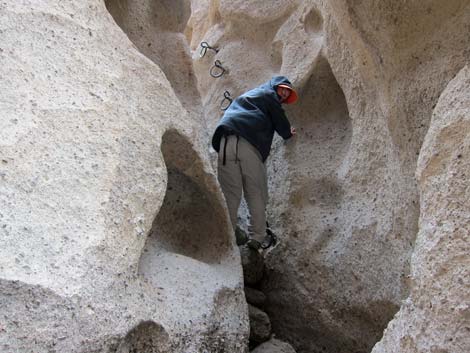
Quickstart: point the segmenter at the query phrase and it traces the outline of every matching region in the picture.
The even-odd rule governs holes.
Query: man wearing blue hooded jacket
[[[237,222],[237,214],[243,192],[250,214],[249,234],[250,238],[248,245],[258,250],[265,237],[266,227],[266,218],[265,211],[268,199],[266,167],[265,162],[270,152],[274,131],[286,140],[295,135],[296,131],[290,124],[281,105],[295,103],[298,97],[289,80],[283,76],[274,76],[271,80],[247,92],[236,98],[227,110],[217,126],[212,139],[212,146],[219,153],[218,162],[218,179],[226,200],[232,224],[235,230]]]

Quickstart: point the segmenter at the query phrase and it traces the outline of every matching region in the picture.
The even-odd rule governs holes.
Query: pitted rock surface
[[[161,69],[138,51],[108,12],[102,0],[66,1],[7,1],[0,2],[0,74],[2,78],[0,136],[0,302],[2,315],[0,326],[0,352],[130,352],[134,351],[171,352],[246,351],[249,329],[239,253],[234,241],[225,206],[206,152],[206,136],[200,122],[190,118]],[[170,222],[174,214],[181,215],[177,222]]]
[[[286,142],[276,139],[268,163],[270,199],[268,218],[281,243],[266,255],[266,277],[260,287],[267,296],[266,311],[270,317],[275,335],[293,342],[298,352],[354,353],[371,351],[409,294],[410,265],[418,232],[421,209],[418,186],[415,176],[418,157],[438,98],[449,82],[468,62],[470,43],[470,4],[465,0],[445,2],[433,1],[427,3],[365,0],[359,3],[347,0],[306,1],[284,2],[278,12],[264,11],[253,13],[255,7],[262,9],[273,2],[265,1],[234,3],[233,7],[222,1],[192,1],[195,11],[189,21],[193,33],[191,46],[194,50],[202,39],[221,49],[201,59],[193,52],[194,66],[209,128],[213,128],[222,114],[219,107],[223,92],[228,89],[234,97],[268,80],[272,75],[281,74],[290,78],[299,91],[300,98],[297,104],[285,107],[291,122],[297,129],[297,136]],[[231,72],[215,81],[206,74],[214,60],[220,60]]]
[[[470,264],[468,256],[470,252],[470,244],[468,240],[470,220],[470,189],[467,184],[470,171],[470,67],[466,66],[449,84],[441,96],[433,113],[433,117],[420,154],[417,173],[421,198],[420,230],[417,237],[411,265],[411,293],[399,312],[389,324],[381,341],[373,349],[372,353],[413,352],[464,352],[470,349],[469,321],[470,285]]]
[[[258,285],[268,297],[264,306],[276,336],[290,341],[299,353],[336,353],[381,352],[469,352],[468,327],[468,202],[468,59],[470,55],[470,4],[467,0],[431,1],[273,0],[147,0],[19,1],[0,1],[0,75],[2,82],[0,132],[0,304],[5,318],[0,324],[0,352],[93,352],[146,350],[158,352],[247,352],[248,316],[243,290],[240,256],[211,164],[216,154],[207,154],[211,132],[221,115],[220,104],[225,89],[234,97],[278,74],[287,75],[298,89],[300,101],[285,109],[299,134],[288,142],[276,139],[268,164],[270,199],[268,218],[281,243],[265,255],[266,278]],[[217,59],[229,70],[223,77],[214,80],[208,73]],[[220,50],[200,57],[198,46],[203,39]],[[258,258],[248,281],[258,283],[263,271]]]

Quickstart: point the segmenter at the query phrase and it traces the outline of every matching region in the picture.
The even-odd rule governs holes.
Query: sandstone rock
[[[262,344],[252,351],[252,353],[296,353],[296,352],[293,347],[289,344],[285,342],[273,338],[268,341]]]
[[[261,310],[249,304],[250,335],[250,344],[259,344],[268,340],[270,336],[271,332],[271,324],[269,318],[267,314]]]
[[[241,256],[241,260],[242,264],[244,281],[245,285],[255,285],[260,282],[263,277],[264,269],[264,260],[262,255],[257,251],[245,245],[239,247]]]
[[[415,176],[417,157],[429,124],[433,108],[446,85],[468,61],[470,38],[461,28],[468,28],[470,14],[468,1],[458,0],[445,3],[433,1],[424,5],[418,2],[386,2],[337,0],[329,1],[299,1],[281,8],[282,16],[267,10],[254,14],[252,2],[237,6],[211,0],[206,8],[198,7],[200,11],[191,23],[198,39],[191,42],[194,49],[202,37],[220,48],[219,52],[200,59],[194,52],[194,65],[209,127],[213,128],[222,114],[219,107],[223,92],[228,89],[234,97],[279,73],[290,77],[299,90],[300,99],[297,104],[286,109],[293,125],[297,127],[298,136],[286,143],[276,139],[268,165],[270,196],[268,216],[282,243],[266,255],[267,278],[263,280],[262,289],[268,297],[266,309],[276,333],[291,340],[299,352],[369,352],[408,294],[407,278],[418,226],[420,206]],[[231,71],[221,79],[212,79],[206,75],[216,58]],[[257,0],[256,7],[263,8],[273,2]]]
[[[0,133],[0,303],[2,314],[0,329],[0,352],[128,352],[138,350],[161,352],[245,351],[249,329],[246,303],[244,297],[239,253],[235,245],[223,200],[206,153],[206,138],[199,122],[189,117],[160,68],[139,52],[109,14],[103,1],[6,1],[0,2],[0,75],[2,79]]]
[[[431,125],[420,153],[417,172],[421,201],[420,227],[412,260],[411,274],[412,278],[410,296],[390,323],[382,339],[373,349],[373,353],[398,352],[465,352],[470,350],[469,319],[470,287],[470,264],[469,260],[470,246],[468,239],[470,220],[470,190],[468,186],[468,178],[470,171],[470,69],[467,65],[448,86],[440,98],[433,115]]]
[[[266,297],[264,293],[256,289],[248,287],[245,286],[244,290],[245,292],[245,296],[248,303],[258,307],[262,307],[266,301]]]

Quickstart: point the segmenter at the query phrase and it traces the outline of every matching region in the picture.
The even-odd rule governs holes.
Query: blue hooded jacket
[[[275,130],[282,138],[287,139],[292,136],[290,124],[281,105],[280,98],[276,91],[278,85],[282,84],[292,86],[289,80],[283,76],[274,76],[271,80],[243,94],[235,99],[227,110],[217,126],[212,139],[212,146],[218,152],[220,148],[220,142],[222,137],[227,134],[235,134],[241,136],[254,146],[261,154],[263,162],[266,160],[270,152],[272,142]]]

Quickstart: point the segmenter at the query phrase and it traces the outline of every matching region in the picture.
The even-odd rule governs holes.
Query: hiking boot
[[[270,230],[272,229],[267,228],[266,231],[266,235],[262,243],[261,242],[261,247],[263,250],[267,249],[276,245],[278,241],[277,236]]]

